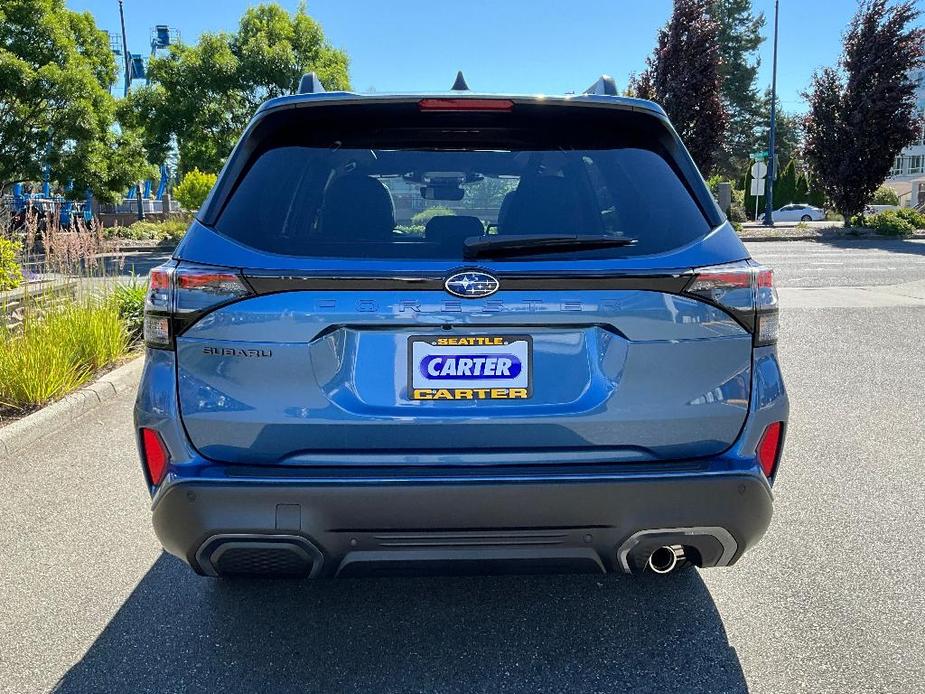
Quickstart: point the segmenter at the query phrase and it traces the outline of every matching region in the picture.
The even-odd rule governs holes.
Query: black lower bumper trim
[[[772,502],[768,482],[758,474],[737,473],[653,478],[460,482],[445,483],[409,481],[401,484],[320,484],[307,481],[194,480],[173,482],[158,494],[153,513],[154,529],[165,548],[203,574],[250,573],[249,568],[279,568],[296,575],[337,576],[407,573],[460,573],[594,571],[637,571],[644,563],[644,555],[660,544],[686,544],[702,566],[731,565],[764,534],[771,520]],[[268,546],[233,546],[216,556],[215,537]]]

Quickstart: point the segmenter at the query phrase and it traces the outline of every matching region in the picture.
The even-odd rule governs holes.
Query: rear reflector
[[[460,98],[427,98],[419,101],[419,107],[421,111],[477,111],[508,112],[513,109],[513,101],[505,99],[482,99]]]
[[[767,427],[759,443],[757,451],[758,460],[765,475],[770,478],[773,474],[778,460],[780,448],[782,428],[782,422],[775,422]]]
[[[158,433],[152,429],[142,428],[141,432],[144,457],[144,461],[151,484],[157,486],[162,482],[167,470],[169,459],[169,455]]]

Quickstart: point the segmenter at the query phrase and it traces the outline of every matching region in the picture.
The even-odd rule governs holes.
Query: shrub
[[[876,190],[869,204],[880,205],[890,205],[899,206],[899,198],[897,193],[892,189],[886,186],[882,186]]]
[[[167,240],[177,242],[184,236],[189,226],[189,222],[178,219],[170,219],[161,223],[160,228],[162,240]]]
[[[892,212],[902,219],[910,223],[916,230],[925,229],[925,215],[912,208],[900,208]]]
[[[22,283],[23,279],[21,268],[17,261],[17,256],[21,248],[19,243],[4,238],[0,238],[0,291],[15,289]]]
[[[126,227],[114,227],[106,231],[107,235],[119,238],[135,240],[155,240],[159,238],[159,223],[147,221],[138,221]]]
[[[450,216],[455,215],[455,211],[443,206],[435,206],[424,210],[414,215],[411,221],[413,226],[419,226],[424,227],[433,217],[442,216]]]
[[[217,180],[217,174],[203,172],[195,168],[185,175],[180,183],[174,190],[174,194],[183,208],[190,210],[199,210]]]
[[[170,219],[163,221],[137,221],[127,227],[112,227],[106,230],[106,235],[110,238],[118,238],[136,240],[170,241],[175,242],[179,241],[186,232],[188,225],[186,221],[178,219]]]
[[[110,301],[95,301],[87,299],[52,308],[43,317],[36,314],[28,316],[19,332],[0,332],[0,406],[22,409],[45,404],[67,394],[87,381],[95,371],[120,357],[127,350],[127,334],[116,308]]]
[[[743,207],[734,203],[730,207],[727,215],[730,221],[734,224],[740,224],[743,222],[747,221],[747,215]]]
[[[116,308],[118,315],[125,327],[129,343],[135,343],[141,340],[143,332],[143,315],[147,289],[146,285],[137,281],[133,281],[129,284],[116,286],[110,298]]]
[[[897,211],[889,210],[873,216],[867,220],[871,227],[882,234],[889,235],[903,236],[911,234],[917,228],[910,222],[899,215]]]

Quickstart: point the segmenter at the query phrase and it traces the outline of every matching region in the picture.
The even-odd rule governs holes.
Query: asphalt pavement
[[[888,242],[836,244],[764,242],[749,245],[756,258],[776,267],[783,303],[781,350],[792,407],[787,447],[775,493],[777,514],[766,538],[733,568],[687,572],[669,577],[571,576],[224,582],[201,578],[161,551],[153,534],[131,432],[131,390],[36,445],[28,456],[0,463],[0,687],[1,692],[307,692],[909,692],[925,690],[925,578],[920,547],[925,543],[922,465],[925,460],[925,348],[925,302],[895,288],[925,283],[925,243]],[[825,306],[805,298],[832,296],[825,288],[840,287],[847,295],[866,287],[899,298],[869,306]]]

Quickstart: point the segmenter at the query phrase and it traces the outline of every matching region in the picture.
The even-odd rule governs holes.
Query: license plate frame
[[[474,402],[479,401],[521,401],[533,398],[533,336],[523,334],[483,333],[459,335],[416,334],[408,337],[407,348],[407,399],[415,402],[438,401]],[[475,362],[484,358],[482,364],[472,363],[468,371],[490,371],[474,375],[450,373],[434,377],[424,372],[429,365],[434,370],[447,365],[439,359],[453,356],[454,370],[457,366],[466,367],[465,359]],[[507,367],[507,374],[494,374],[494,370]],[[512,374],[519,362],[516,375]]]

